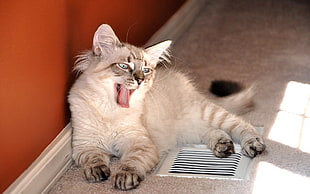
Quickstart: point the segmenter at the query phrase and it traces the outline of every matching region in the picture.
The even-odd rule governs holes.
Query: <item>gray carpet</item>
[[[249,180],[225,180],[221,179],[158,177],[151,174],[137,189],[128,192],[133,193],[233,193],[241,194],[246,193],[310,193],[310,143],[310,109],[310,75],[310,2],[299,0],[245,0],[241,1],[217,0],[208,4],[188,31],[175,43],[173,51],[174,59],[172,64],[188,71],[203,91],[207,91],[211,80],[218,79],[227,79],[242,82],[249,85],[255,83],[257,87],[256,104],[255,110],[244,115],[245,119],[256,125],[264,125],[267,149],[264,154],[254,159],[254,166],[250,174]],[[100,183],[90,184],[85,181],[82,170],[72,166],[49,193],[124,193],[113,189],[110,180]]]

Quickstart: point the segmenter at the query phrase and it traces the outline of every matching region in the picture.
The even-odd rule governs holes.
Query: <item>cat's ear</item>
[[[163,42],[162,42],[149,47],[145,49],[146,52],[150,58],[151,64],[155,65],[162,61],[169,61],[169,48],[172,42],[173,41],[168,40]]]
[[[93,42],[93,51],[95,55],[102,55],[109,52],[110,50],[120,46],[121,44],[119,40],[110,26],[106,24],[102,24],[97,30],[94,35]]]

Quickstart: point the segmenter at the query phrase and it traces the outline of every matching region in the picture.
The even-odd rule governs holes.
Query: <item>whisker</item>
[[[129,27],[127,31],[126,36],[125,42],[128,42],[129,33],[132,28],[133,27],[138,23],[136,22],[134,23]]]

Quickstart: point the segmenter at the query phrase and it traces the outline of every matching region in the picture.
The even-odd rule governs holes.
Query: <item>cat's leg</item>
[[[226,128],[226,130],[230,133],[233,138],[240,142],[242,149],[242,153],[247,156],[250,157],[254,157],[260,154],[264,151],[266,147],[262,137],[258,134],[256,130],[251,124],[247,123],[243,121],[239,123],[241,124],[239,125],[238,125],[233,128]]]
[[[250,124],[246,122],[241,118],[229,113],[225,109],[209,102],[206,102],[203,106],[202,118],[205,120],[208,126],[214,129],[222,129],[228,134],[236,141],[241,144],[243,154],[250,157],[254,157],[258,154],[261,154],[265,149],[265,145],[263,140],[261,136],[257,132],[255,128]]]
[[[84,169],[84,173],[86,178],[89,182],[97,182],[104,181],[108,179],[111,173],[110,170],[109,165],[111,157],[111,154],[100,149],[96,147],[86,146],[88,147],[74,145],[76,146],[73,147],[73,152],[72,156],[76,164]]]
[[[156,147],[152,141],[149,137],[145,130],[141,130],[144,132],[138,131],[136,134],[132,131],[122,139],[123,143],[117,145],[121,146],[119,147],[121,155],[121,165],[118,171],[114,175],[112,180],[115,188],[122,190],[127,190],[132,189],[137,187],[144,178],[147,172],[150,172],[156,165],[159,161],[159,154]]]
[[[234,152],[234,147],[232,139],[225,131],[218,129],[210,129],[204,136],[205,143],[206,143],[216,156],[221,158],[223,157],[227,157],[232,154],[236,152]]]

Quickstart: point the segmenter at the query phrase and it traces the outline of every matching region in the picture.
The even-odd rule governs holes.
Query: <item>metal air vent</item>
[[[248,179],[250,170],[252,165],[252,159],[245,156],[241,154],[241,146],[238,144],[234,144],[236,153],[226,158],[219,158],[215,156],[212,152],[206,145],[195,144],[191,144],[180,148],[170,151],[164,159],[160,163],[157,168],[154,172],[155,175],[160,176],[167,176],[190,177],[210,178],[231,179]],[[264,128],[262,127],[256,127],[259,132],[262,133]]]

